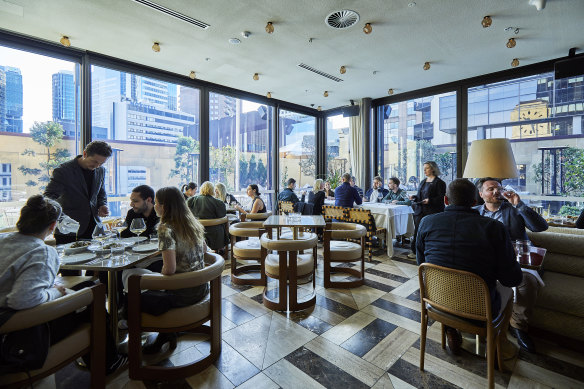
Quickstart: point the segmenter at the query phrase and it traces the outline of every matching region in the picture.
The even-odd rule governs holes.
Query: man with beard
[[[130,196],[130,206],[132,207],[128,212],[126,218],[127,229],[121,232],[121,237],[126,238],[136,236],[129,230],[133,219],[138,218],[143,218],[146,225],[146,230],[139,235],[147,237],[156,232],[156,227],[159,222],[159,218],[154,210],[154,204],[155,192],[149,185],[141,185],[134,188]]]
[[[548,224],[539,214],[523,203],[517,193],[503,190],[499,179],[488,177],[479,179],[477,186],[480,197],[486,202],[476,208],[481,215],[497,220],[504,224],[508,231],[512,241],[519,240],[529,240],[525,228],[535,232],[547,231]],[[516,337],[520,347],[531,353],[535,353],[535,346],[528,334],[528,320],[536,301],[540,285],[536,274],[524,271],[523,282],[516,288],[516,298],[510,323],[512,335]]]

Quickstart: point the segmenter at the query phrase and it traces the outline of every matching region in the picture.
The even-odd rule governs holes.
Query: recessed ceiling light
[[[249,31],[244,31],[240,33],[242,34],[241,35],[242,37],[247,39],[251,34]]]
[[[346,68],[345,66],[341,66],[340,69],[340,74],[345,74],[346,72]]]
[[[266,96],[268,99],[272,98],[271,92],[268,91],[266,95]]]
[[[322,111],[322,107],[320,106],[318,106],[317,109],[318,111]]]
[[[233,45],[237,45],[241,43],[241,41],[237,38],[230,38],[228,41],[229,43]]]
[[[391,87],[388,91],[388,95],[393,95],[394,91]]]

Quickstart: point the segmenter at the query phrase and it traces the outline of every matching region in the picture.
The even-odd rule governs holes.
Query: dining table
[[[127,246],[123,256],[115,258],[112,254],[102,250],[95,252],[93,257],[87,260],[73,263],[68,262],[74,256],[80,254],[65,255],[64,252],[65,245],[59,245],[57,248],[61,262],[60,267],[61,270],[79,270],[103,272],[107,272],[108,278],[108,287],[107,300],[108,310],[110,317],[110,325],[112,333],[116,342],[120,342],[118,327],[118,303],[117,298],[118,294],[117,273],[125,269],[132,268],[144,261],[160,256],[162,260],[161,253],[156,249],[151,251],[143,252],[134,251],[131,246]],[[82,253],[90,253],[88,250]]]
[[[376,202],[365,202],[359,206],[362,208],[370,210],[377,226],[384,227],[386,230],[387,254],[390,259],[393,255],[394,251],[392,241],[397,235],[403,235],[408,237],[413,235],[415,229],[413,219],[413,210],[410,206],[406,205],[388,204]]]

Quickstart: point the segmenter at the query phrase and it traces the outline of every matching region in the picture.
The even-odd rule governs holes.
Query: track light
[[[272,98],[271,92],[268,91],[266,95],[266,96],[268,99]]]
[[[322,107],[320,106],[318,106],[317,109],[318,111],[322,111]]]

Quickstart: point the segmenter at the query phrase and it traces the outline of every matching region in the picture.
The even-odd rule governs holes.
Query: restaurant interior
[[[157,238],[128,247],[121,262],[112,264],[102,245],[82,263],[65,260],[73,247],[58,247],[62,270],[83,270],[81,278],[65,282],[95,281],[88,271],[103,271],[108,284],[77,292],[68,301],[92,308],[94,315],[86,330],[52,346],[45,367],[32,372],[35,388],[340,388],[574,388],[584,386],[584,233],[574,226],[584,209],[584,113],[584,0],[381,0],[257,1],[121,0],[0,0],[0,234],[13,232],[26,198],[43,192],[56,167],[80,154],[91,141],[106,141],[114,151],[104,164],[109,216],[103,220],[113,226],[131,210],[130,195],[139,184],[159,188],[206,182],[222,183],[233,199],[224,218],[201,220],[205,229],[224,228],[230,239],[221,249],[205,254],[205,270],[157,279],[129,277],[127,325],[119,325],[116,273],[159,254]],[[548,223],[545,231],[527,231],[529,260],[522,267],[538,274],[542,284],[530,318],[529,333],[537,351],[526,351],[507,330],[508,316],[463,326],[461,354],[445,346],[445,324],[453,321],[419,300],[435,297],[409,245],[418,226],[411,203],[398,205],[370,198],[360,206],[340,208],[327,192],[321,216],[277,198],[290,184],[302,204],[320,178],[335,191],[346,172],[363,193],[372,189],[377,176],[386,190],[391,177],[410,196],[419,192],[428,161],[434,161],[446,185],[458,178],[494,177]],[[139,311],[140,290],[198,285],[210,281],[210,295],[202,302],[155,317]],[[106,377],[104,365],[83,366],[79,357],[88,352],[99,358],[106,326],[130,362]],[[159,329],[180,335],[155,355],[141,354],[143,343],[151,341]],[[19,327],[0,325],[2,335],[45,315],[51,320],[55,307],[23,314]],[[26,373],[5,375],[0,373],[0,387],[32,387]],[[257,185],[267,212],[253,214],[249,185]],[[449,286],[462,301],[467,292],[449,277]],[[514,245],[520,262],[524,246]]]

